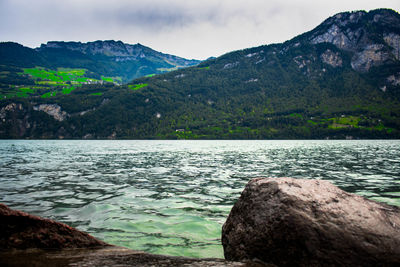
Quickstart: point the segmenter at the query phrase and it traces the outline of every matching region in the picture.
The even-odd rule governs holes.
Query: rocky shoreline
[[[44,267],[83,266],[134,266],[224,266],[228,267],[245,266],[254,267],[266,265],[251,261],[239,262],[228,261],[223,259],[203,259],[157,255],[115,246],[111,245],[99,240],[88,234],[62,223],[32,215],[27,213],[11,209],[4,204],[0,204],[0,266],[19,266],[23,267],[28,266]]]
[[[111,247],[92,249],[73,249],[51,250],[40,250],[36,249],[24,250],[18,250],[3,252],[0,251],[0,266],[19,266],[23,267],[27,266],[40,267],[57,267],[72,266],[76,267],[99,266],[116,266],[120,267],[135,266],[159,266],[163,267],[178,266],[196,266],[200,267],[207,266],[236,267],[242,266],[249,267],[276,266],[274,265],[266,265],[262,263],[252,262],[234,262],[221,259],[201,259],[160,255],[156,255],[115,246],[109,246]]]
[[[201,259],[156,255],[111,245],[67,225],[11,209],[0,203],[0,266],[221,266],[400,266],[400,208],[368,200],[360,196],[345,192],[326,181],[285,178],[255,178],[249,182],[231,211],[222,231],[222,244],[224,248],[225,259]]]

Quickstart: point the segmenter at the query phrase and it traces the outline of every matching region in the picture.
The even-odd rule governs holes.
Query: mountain
[[[368,12],[362,11],[341,13],[329,18],[317,27],[284,43],[261,46],[232,52],[203,62],[198,65],[150,77],[139,78],[127,85],[118,86],[97,84],[79,87],[70,94],[46,98],[35,97],[7,99],[0,102],[0,137],[5,138],[122,138],[156,138],[291,139],[352,138],[400,138],[400,63],[399,59],[400,27],[400,15],[393,10],[379,9]],[[98,50],[94,47],[79,48],[79,53],[86,55],[96,55]],[[113,57],[130,56],[129,52],[113,50]]]
[[[53,41],[46,44],[42,44],[41,47],[35,50],[42,52],[46,52],[53,49],[62,49],[81,52],[83,54],[91,56],[105,56],[116,62],[132,62],[143,59],[165,62],[174,67],[185,67],[199,64],[199,60],[189,60],[179,57],[159,52],[138,43],[134,45],[126,44],[121,41],[116,41],[110,40],[108,41],[98,41],[85,43],[77,42],[57,42]]]
[[[124,82],[147,75],[162,73],[174,69],[196,65],[201,61],[195,60],[189,60],[175,56],[161,53],[140,44],[131,45],[118,41],[108,40],[110,41],[98,41],[85,43],[77,42],[66,42],[52,41],[42,45],[38,48],[32,49],[23,46],[13,42],[0,43],[0,65],[10,65],[23,68],[39,66],[54,69],[61,67],[66,68],[83,68],[88,70],[94,74],[94,78],[102,76],[121,77]]]

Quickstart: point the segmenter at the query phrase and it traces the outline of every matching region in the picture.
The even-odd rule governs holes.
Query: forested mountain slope
[[[217,58],[208,60],[196,66],[150,77],[136,79],[130,85],[118,86],[102,86],[98,85],[84,86],[68,95],[43,99],[44,98],[13,99],[1,102],[0,116],[3,121],[0,128],[1,138],[171,138],[278,139],[339,138],[400,138],[400,15],[393,10],[381,9],[367,12],[362,11],[341,13],[329,18],[313,30],[284,43],[262,46],[229,53]]]

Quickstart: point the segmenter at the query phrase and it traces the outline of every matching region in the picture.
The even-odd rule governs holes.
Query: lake
[[[235,202],[249,180],[257,176],[307,178],[328,180],[343,189],[379,201],[400,206],[400,140],[326,141],[144,141],[21,140],[0,140],[0,202],[13,208],[66,223],[109,243],[152,253],[196,257],[224,257],[220,240],[221,228]]]

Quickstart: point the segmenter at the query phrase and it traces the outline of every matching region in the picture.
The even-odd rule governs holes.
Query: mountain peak
[[[65,49],[74,51],[78,51],[84,54],[93,55],[119,56],[133,56],[133,52],[135,45],[126,44],[121,41],[109,40],[99,40],[85,43],[79,42],[48,41],[47,44],[42,44],[38,50],[44,50],[48,48],[52,48]]]
[[[327,19],[318,26],[317,29],[322,26],[335,24],[341,27],[347,27],[355,24],[368,22],[373,23],[379,24],[383,26],[389,26],[389,27],[398,25],[400,21],[400,14],[393,10],[389,9],[376,9],[368,12],[363,10],[338,13]]]
[[[400,32],[400,15],[395,11],[387,9],[378,9],[369,12],[363,11],[345,12],[336,14],[326,20],[310,33],[308,40],[313,44],[324,43],[324,42],[331,43],[338,47],[338,48],[350,51],[355,51],[364,49],[367,44],[375,43],[376,44],[384,44],[385,36],[392,33],[398,35]]]
[[[364,11],[345,12],[337,14],[327,19],[316,28],[300,37],[305,37],[305,41],[314,45],[324,43],[330,43],[343,50],[355,53],[352,58],[352,68],[360,72],[366,72],[372,67],[399,60],[400,48],[400,15],[395,11],[387,9],[379,9],[368,12]]]

